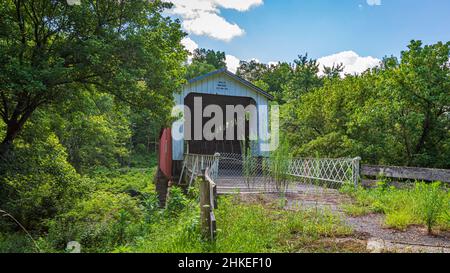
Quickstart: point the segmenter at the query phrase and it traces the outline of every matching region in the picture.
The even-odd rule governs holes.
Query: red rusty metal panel
[[[170,128],[167,128],[163,129],[161,134],[159,146],[159,167],[160,169],[167,178],[171,179],[172,177],[172,141],[171,130]]]

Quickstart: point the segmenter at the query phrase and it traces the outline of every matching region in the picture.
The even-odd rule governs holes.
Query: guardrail
[[[221,154],[209,155],[186,154],[184,160],[182,171],[180,176],[179,185],[183,184],[182,183],[183,179],[186,179],[187,185],[191,188],[193,182],[196,177],[204,175],[204,169],[209,168],[210,176],[214,179],[216,178],[220,155]]]
[[[362,165],[361,172],[362,176],[379,178],[380,177],[390,178],[402,180],[408,180],[427,181],[431,182],[436,181],[450,183],[450,170],[440,169],[418,168],[407,167],[385,166],[380,166]]]

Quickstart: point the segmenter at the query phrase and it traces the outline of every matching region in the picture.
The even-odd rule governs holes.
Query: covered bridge
[[[175,94],[175,105],[186,107],[189,110],[192,117],[195,110],[203,112],[208,105],[216,105],[220,107],[226,116],[226,106],[236,106],[241,105],[245,107],[252,105],[256,107],[257,111],[257,140],[251,143],[252,151],[253,155],[262,157],[266,154],[261,150],[262,144],[266,144],[269,133],[269,102],[274,99],[270,94],[251,83],[245,80],[224,68],[190,80],[182,89],[180,93]],[[159,158],[160,166],[160,172],[170,179],[176,178],[180,173],[185,154],[195,154],[212,155],[216,153],[229,153],[238,154],[242,153],[242,141],[235,138],[234,140],[207,140],[203,137],[200,139],[187,134],[193,134],[195,127],[194,122],[188,123],[184,121],[182,126],[176,126],[176,122],[172,128],[165,128],[161,133]],[[202,109],[198,109],[198,105],[194,105],[194,100],[201,98],[202,103],[201,105]],[[248,139],[249,133],[249,125],[247,120],[246,126],[245,139]],[[211,118],[206,118],[202,116],[202,128]],[[175,134],[184,136],[180,138],[173,137]],[[186,110],[184,110],[184,117],[187,116]],[[190,125],[192,128],[185,128]],[[225,128],[229,124],[224,124]],[[219,129],[223,130],[223,128],[214,128]]]

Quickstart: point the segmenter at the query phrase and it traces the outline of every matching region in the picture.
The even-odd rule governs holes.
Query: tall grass
[[[418,205],[419,209],[418,211],[420,219],[426,224],[428,229],[428,233],[431,234],[434,226],[438,223],[440,217],[444,217],[444,210],[446,211],[450,208],[445,206],[445,202],[447,201],[445,192],[442,191],[440,183],[434,183],[429,185],[422,183],[421,184],[417,184],[415,189],[416,195],[420,197]]]
[[[233,197],[222,197],[219,201],[219,209],[215,211],[218,225],[218,232],[216,241],[212,243],[204,241],[200,235],[199,224],[199,209],[194,203],[177,218],[164,221],[151,227],[151,232],[139,239],[137,244],[127,249],[132,252],[159,253],[260,253],[309,252],[322,251],[309,245],[324,238],[346,236],[352,233],[351,229],[346,226],[339,217],[327,212],[274,210],[257,203],[243,203]]]
[[[290,177],[288,173],[290,164],[292,160],[292,153],[291,148],[288,142],[284,139],[280,139],[280,143],[278,149],[270,153],[269,164],[271,178],[275,185],[276,189],[280,194],[280,196],[284,196],[288,189],[289,185]]]
[[[353,196],[355,200],[354,204],[347,205],[343,208],[350,214],[357,216],[372,213],[380,213],[385,214],[385,225],[388,227],[404,230],[413,225],[425,225],[430,235],[435,228],[446,230],[450,230],[450,222],[447,216],[450,210],[450,193],[438,182],[429,184],[416,182],[413,187],[402,189],[388,186],[387,182],[382,182],[374,189],[367,189],[359,188],[355,190],[351,185],[344,187],[340,190]]]
[[[257,158],[253,157],[252,151],[250,147],[247,147],[246,141],[241,141],[242,157],[242,166],[243,176],[245,180],[245,182],[248,188],[252,186],[255,173],[257,165],[256,159]]]

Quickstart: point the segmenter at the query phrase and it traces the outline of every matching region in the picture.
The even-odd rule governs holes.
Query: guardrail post
[[[214,213],[214,209],[217,208],[217,192],[216,185],[210,181],[210,179],[207,173],[208,171],[203,170],[200,179],[200,209],[201,227],[202,235],[206,238],[212,241],[215,239],[216,231],[216,221]]]
[[[360,157],[358,157],[353,160],[353,177],[355,188],[358,188],[359,183],[361,179],[361,166],[360,168],[362,158]]]
[[[213,168],[213,172],[214,176],[213,179],[216,179],[219,175],[219,170],[220,160],[221,154],[219,153],[215,153],[214,156],[214,160],[213,164],[211,168]]]
[[[202,174],[200,177],[200,210],[201,228],[203,236],[208,237],[210,233],[210,223],[209,221],[211,209],[210,204],[210,187],[209,183],[206,178],[203,171],[202,170]]]

